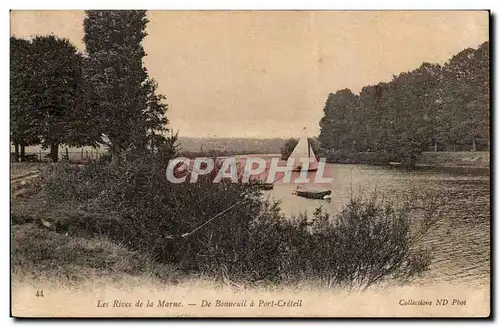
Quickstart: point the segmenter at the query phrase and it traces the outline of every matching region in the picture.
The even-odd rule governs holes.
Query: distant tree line
[[[157,92],[157,82],[149,76],[143,64],[145,53],[142,43],[148,21],[145,10],[93,10],[85,12],[84,31],[85,53],[80,53],[70,40],[53,35],[39,36],[29,39],[10,37],[10,83],[11,141],[15,148],[15,160],[23,159],[25,146],[38,145],[50,149],[50,158],[57,162],[59,145],[79,146],[104,144],[108,146],[114,163],[118,163],[124,151],[151,151],[170,144],[170,140],[163,136],[168,122],[165,116],[168,106],[164,103],[165,97]]]
[[[443,66],[436,64],[424,63],[417,69],[394,76],[390,82],[363,87],[359,94],[353,94],[348,88],[329,94],[324,109],[324,116],[320,121],[321,132],[318,138],[323,149],[332,152],[376,152],[392,154],[401,161],[412,165],[422,151],[454,150],[468,148],[473,151],[479,150],[489,150],[489,96],[490,84],[489,43],[485,42],[476,49],[468,48],[455,55]]]
[[[183,151],[193,152],[209,152],[213,151],[220,152],[225,152],[243,154],[274,154],[279,153],[282,146],[285,140],[284,138],[266,138],[268,139],[254,138],[228,137],[212,137],[206,138],[179,136],[179,143]]]

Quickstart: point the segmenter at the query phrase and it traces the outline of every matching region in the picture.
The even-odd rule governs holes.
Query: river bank
[[[418,158],[416,164],[416,168],[434,168],[448,170],[473,171],[489,171],[490,167],[490,153],[486,151],[482,152],[460,151],[462,152],[423,152]],[[359,152],[357,153],[345,153],[347,154],[332,153],[327,155],[327,163],[358,164],[381,165],[390,165],[399,166],[400,164],[396,158],[390,154],[373,152]]]
[[[464,151],[462,152],[423,152],[417,161],[417,165],[434,167],[439,168],[439,167],[454,168],[465,168],[490,169],[490,153],[485,151],[483,152],[478,152]]]

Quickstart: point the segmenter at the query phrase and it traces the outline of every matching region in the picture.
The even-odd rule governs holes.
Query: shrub
[[[66,162],[62,162],[49,166],[41,175],[41,179],[42,191],[47,200],[51,204],[57,204],[64,201],[71,202],[79,204],[83,204],[90,200],[99,196],[100,194],[108,185],[113,183],[116,173],[109,165],[97,163],[91,163],[87,165],[76,165]]]
[[[215,184],[210,181],[213,176],[201,176],[198,183],[174,184],[167,182],[165,175],[166,162],[158,161],[154,156],[143,156],[114,169],[106,165],[92,164],[84,167],[66,166],[50,173],[44,180],[44,192],[52,203],[66,201],[84,203],[89,212],[84,219],[80,212],[72,221],[92,233],[105,233],[113,240],[124,243],[133,248],[151,251],[159,261],[179,261],[181,257],[187,258],[197,247],[198,242],[191,242],[189,249],[180,251],[167,251],[179,236],[193,230],[208,219],[232,204],[245,199],[243,203],[230,212],[231,218],[225,221],[226,226],[248,225],[259,209],[259,192],[257,186],[234,184],[227,181]],[[186,266],[191,267],[195,263],[185,259]],[[212,224],[204,229],[209,232],[216,226]],[[193,235],[193,239],[197,240],[199,236]]]
[[[419,226],[415,226],[415,222],[411,218],[411,210],[407,204],[397,208],[394,204],[381,202],[373,198],[366,200],[355,198],[350,201],[341,213],[332,219],[321,211],[316,211],[312,227],[315,243],[314,247],[315,258],[321,258],[321,262],[316,262],[314,272],[322,278],[326,278],[329,285],[341,285],[351,288],[368,287],[382,281],[406,282],[428,269],[431,257],[429,252],[419,248],[419,241],[439,219],[433,207],[429,206],[424,214]]]

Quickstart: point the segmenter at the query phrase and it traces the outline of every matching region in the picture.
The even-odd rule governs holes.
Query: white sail
[[[300,139],[298,143],[292,152],[289,157],[294,160],[294,168],[298,167],[303,165],[304,160],[309,160],[309,169],[317,169],[318,163],[314,152],[311,145],[309,143],[307,135],[305,133]]]
[[[297,159],[305,157],[309,157],[309,146],[307,136],[306,138],[305,136],[300,139],[298,143],[290,155],[290,158],[297,158]]]
[[[309,159],[310,161],[309,166],[309,170],[317,170],[318,168],[318,162],[316,158],[316,156],[313,150],[311,145],[309,143],[309,150],[310,154]]]

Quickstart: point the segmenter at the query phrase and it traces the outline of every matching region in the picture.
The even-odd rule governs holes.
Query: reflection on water
[[[472,286],[489,285],[490,264],[490,173],[477,176],[431,170],[409,171],[387,167],[359,165],[326,164],[325,176],[333,177],[333,182],[328,185],[323,184],[319,185],[313,183],[300,185],[312,188],[328,188],[332,190],[331,201],[307,199],[291,194],[297,184],[277,182],[273,190],[264,192],[269,199],[281,200],[282,211],[288,215],[297,214],[305,212],[310,213],[320,205],[332,213],[339,212],[352,194],[369,196],[373,193],[392,199],[411,193],[415,198],[425,199],[433,194],[445,203],[441,208],[444,216],[437,226],[432,230],[424,241],[425,246],[432,247],[434,258],[430,272],[419,282],[424,284],[444,282],[449,283],[465,283]]]

